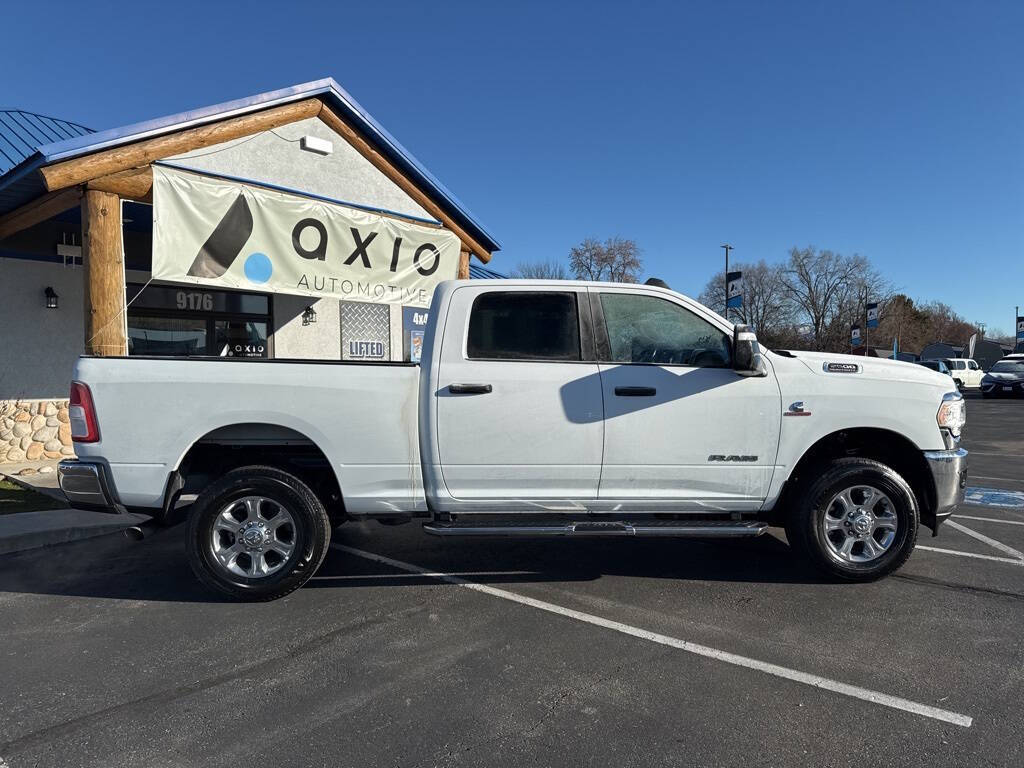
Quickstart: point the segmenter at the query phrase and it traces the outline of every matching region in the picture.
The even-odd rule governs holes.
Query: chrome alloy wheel
[[[887,552],[895,540],[898,527],[898,520],[893,503],[882,491],[868,485],[857,485],[848,488],[835,495],[828,505],[822,518],[821,527],[830,555],[841,562],[852,563],[866,563],[876,560]]]
[[[210,540],[211,552],[217,564],[232,574],[248,578],[263,578],[275,573],[287,562],[296,545],[296,524],[291,512],[278,502],[264,496],[246,496],[233,500],[221,509],[214,522]]]

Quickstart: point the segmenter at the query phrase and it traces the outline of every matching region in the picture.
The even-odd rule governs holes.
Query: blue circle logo
[[[244,264],[244,269],[245,275],[250,282],[257,283],[265,283],[270,279],[273,270],[271,261],[265,253],[255,252],[248,256]]]

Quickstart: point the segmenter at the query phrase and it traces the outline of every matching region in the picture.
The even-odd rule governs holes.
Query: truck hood
[[[913,363],[853,355],[802,351],[790,353],[814,374],[829,378],[838,377],[849,378],[855,375],[859,378],[874,380],[896,381],[944,388],[950,391],[955,390],[955,384],[950,376]],[[829,363],[858,366],[858,375],[845,372],[831,372],[825,369]]]

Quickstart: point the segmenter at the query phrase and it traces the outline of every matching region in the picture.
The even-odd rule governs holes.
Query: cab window
[[[577,361],[581,360],[579,324],[575,294],[562,292],[496,292],[486,292],[475,299],[471,312],[467,344],[467,357],[471,359]]]
[[[625,293],[601,293],[600,297],[610,348],[610,362],[623,363],[642,363],[720,368],[731,366],[730,337],[710,323],[681,306],[659,297]]]

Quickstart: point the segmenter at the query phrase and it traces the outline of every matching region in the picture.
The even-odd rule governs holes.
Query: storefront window
[[[268,344],[267,339],[267,322],[228,320],[217,320],[215,324],[214,345],[216,355],[224,357],[267,357]]]
[[[129,354],[134,355],[165,356],[200,356],[209,354],[207,343],[208,338],[206,323],[202,320],[168,317],[134,317],[130,315],[128,323],[128,336]]]
[[[265,295],[168,286],[146,286],[128,284],[126,292],[130,305],[128,311],[128,342],[130,355],[170,356],[207,356],[271,358],[270,339],[273,329],[269,297]]]

